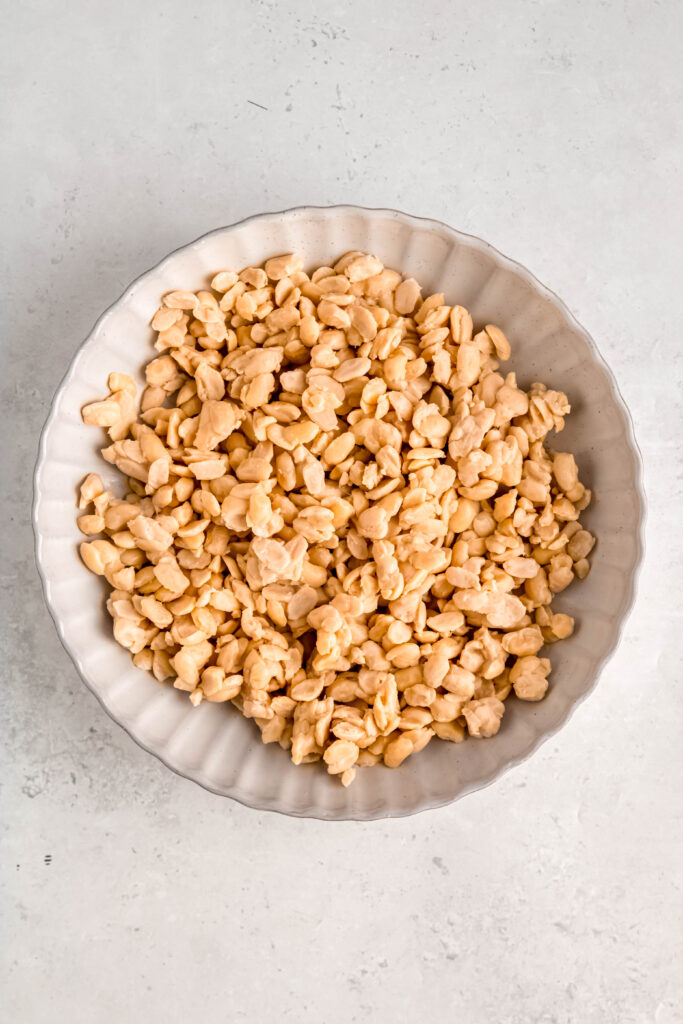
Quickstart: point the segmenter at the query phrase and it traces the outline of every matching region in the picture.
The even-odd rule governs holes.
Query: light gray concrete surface
[[[681,4],[675,1],[419,2],[102,2],[33,0],[12,7],[2,72],[9,155],[4,171],[2,394],[2,695],[4,730],[2,857],[4,918],[3,1019],[14,1024],[133,1024],[153,1022],[466,1022],[472,1024],[663,1024],[680,1023],[681,805],[681,453],[683,289],[681,285]],[[559,736],[497,785],[444,810],[396,822],[333,825],[256,813],[211,795],[168,772],[113,724],[79,681],[48,620],[34,570],[29,515],[31,476],[40,426],[69,359],[97,317],[135,276],[175,247],[214,227],[262,210],[336,202],[394,206],[480,235],[525,264],[562,296],[599,343],[633,412],[646,466],[649,501],[648,554],[637,603],[621,646],[594,693]]]

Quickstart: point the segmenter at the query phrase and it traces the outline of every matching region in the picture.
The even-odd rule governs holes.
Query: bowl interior
[[[642,508],[639,461],[628,417],[612,377],[591,341],[558,300],[522,268],[477,239],[436,223],[393,212],[344,208],[307,208],[258,217],[212,233],[176,252],[136,282],[101,319],[77,354],[57,394],[43,435],[36,475],[34,520],[38,560],[48,603],[61,638],[81,674],[111,715],[139,742],[173,769],[213,790],[256,807],[327,818],[366,818],[405,814],[450,801],[491,781],[559,728],[578,701],[588,693],[617,641],[620,625],[631,602],[635,570],[640,557]],[[293,249],[302,253],[310,267],[322,265],[350,248],[373,251],[384,263],[418,279],[427,293],[443,290],[447,301],[469,308],[476,324],[499,324],[512,343],[512,357],[505,369],[515,369],[523,386],[537,380],[566,392],[573,407],[563,434],[549,437],[550,447],[575,453],[583,481],[594,490],[594,502],[581,520],[598,538],[590,576],[558,596],[555,606],[577,618],[575,636],[553,647],[551,685],[547,698],[536,705],[508,699],[500,733],[494,739],[453,744],[435,741],[395,772],[382,768],[360,771],[352,787],[345,789],[316,765],[295,767],[278,745],[262,746],[257,728],[230,706],[205,704],[194,710],[185,696],[133,667],[128,655],[112,638],[103,583],[83,569],[76,551],[81,537],[75,525],[75,490],[86,472],[98,471],[107,485],[121,493],[120,477],[99,455],[103,434],[80,423],[80,407],[106,391],[106,378],[111,369],[130,373],[142,385],[142,369],[154,354],[149,323],[163,293],[175,288],[198,289],[219,269],[238,268]]]

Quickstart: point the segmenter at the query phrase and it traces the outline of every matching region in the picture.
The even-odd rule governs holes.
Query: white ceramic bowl
[[[611,374],[592,341],[560,301],[523,268],[480,240],[439,223],[391,211],[346,207],[304,208],[257,216],[215,231],[180,249],[138,279],[100,319],[75,356],[57,392],[42,435],[35,476],[34,521],[37,561],[48,605],[61,640],[82,677],[111,716],[143,747],[158,756],[169,768],[213,791],[257,808],[327,819],[366,819],[403,815],[442,805],[486,785],[526,757],[561,727],[577,704],[591,691],[614,648],[633,600],[635,575],[641,557],[644,510],[640,459],[628,413]],[[317,765],[295,767],[277,745],[263,746],[256,727],[230,706],[205,704],[194,710],[185,696],[134,667],[129,656],[113,639],[101,580],[86,572],[77,556],[76,487],[85,473],[96,469],[108,485],[120,490],[118,475],[99,455],[102,433],[81,423],[81,405],[106,392],[106,378],[111,369],[126,372],[142,382],[141,369],[153,354],[149,323],[161,295],[176,288],[199,289],[217,269],[242,267],[283,252],[299,250],[310,267],[321,266],[348,249],[370,250],[392,267],[417,278],[427,291],[445,291],[448,300],[468,307],[476,323],[495,322],[513,342],[511,364],[524,386],[538,380],[567,392],[573,408],[557,447],[576,454],[582,477],[596,496],[584,522],[599,537],[589,578],[562,593],[556,605],[577,618],[574,637],[552,648],[553,669],[548,697],[536,705],[509,699],[499,735],[486,741],[470,739],[459,745],[435,741],[395,772],[381,767],[360,771],[354,784],[346,790]]]

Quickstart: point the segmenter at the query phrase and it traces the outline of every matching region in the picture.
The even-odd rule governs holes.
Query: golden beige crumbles
[[[421,287],[366,253],[351,252],[307,275],[299,255],[283,255],[237,273],[222,270],[205,291],[169,293],[152,319],[158,355],[145,369],[147,383],[138,409],[135,382],[125,374],[109,375],[109,396],[82,409],[84,422],[106,428],[112,443],[101,454],[127,478],[126,498],[117,498],[91,473],[81,487],[79,527],[86,536],[104,535],[80,544],[83,562],[112,586],[107,604],[117,641],[131,651],[135,665],[189,693],[192,703],[230,701],[260,728],[263,741],[289,749],[295,764],[321,759],[347,785],[359,766],[382,763],[393,768],[432,740],[495,735],[509,694],[534,702],[545,696],[551,665],[540,648],[572,634],[573,619],[551,610],[552,595],[588,573],[594,539],[578,522],[590,499],[571,454],[550,452],[542,443],[550,430],[561,430],[570,407],[565,395],[535,382],[526,393],[500,365],[510,358],[510,345],[501,330],[489,324],[475,334],[469,312],[437,294],[422,299]]]

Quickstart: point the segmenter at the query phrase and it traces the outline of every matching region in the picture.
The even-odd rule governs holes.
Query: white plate
[[[367,819],[403,815],[442,805],[486,785],[526,757],[561,727],[577,704],[591,691],[616,644],[634,596],[634,583],[643,548],[644,501],[640,458],[628,413],[612,375],[591,340],[560,300],[524,269],[482,241],[439,223],[391,211],[344,207],[307,207],[257,216],[210,233],[175,252],[139,278],[101,318],[75,356],[57,392],[42,435],[35,475],[33,516],[37,560],[47,602],[61,640],[82,677],[111,716],[143,747],[160,758],[169,768],[211,790],[257,808],[327,819]],[[76,487],[87,472],[98,471],[107,484],[120,491],[119,475],[99,455],[102,433],[81,423],[81,405],[105,393],[108,372],[125,371],[142,383],[141,370],[153,355],[150,321],[162,294],[174,289],[199,289],[217,269],[238,269],[284,251],[300,251],[310,267],[325,264],[349,248],[371,251],[388,265],[417,278],[428,292],[444,291],[448,301],[468,307],[476,324],[499,324],[512,343],[511,366],[524,386],[536,380],[567,392],[573,409],[557,447],[575,453],[583,481],[594,490],[594,502],[582,521],[598,536],[590,577],[561,594],[556,606],[578,619],[574,637],[553,647],[551,685],[547,698],[535,705],[509,699],[499,735],[489,740],[470,739],[457,745],[436,740],[396,771],[381,767],[362,770],[347,790],[316,765],[295,767],[277,745],[263,746],[256,726],[230,706],[205,704],[194,710],[185,696],[134,667],[128,654],[113,640],[102,581],[86,571],[77,556]]]

